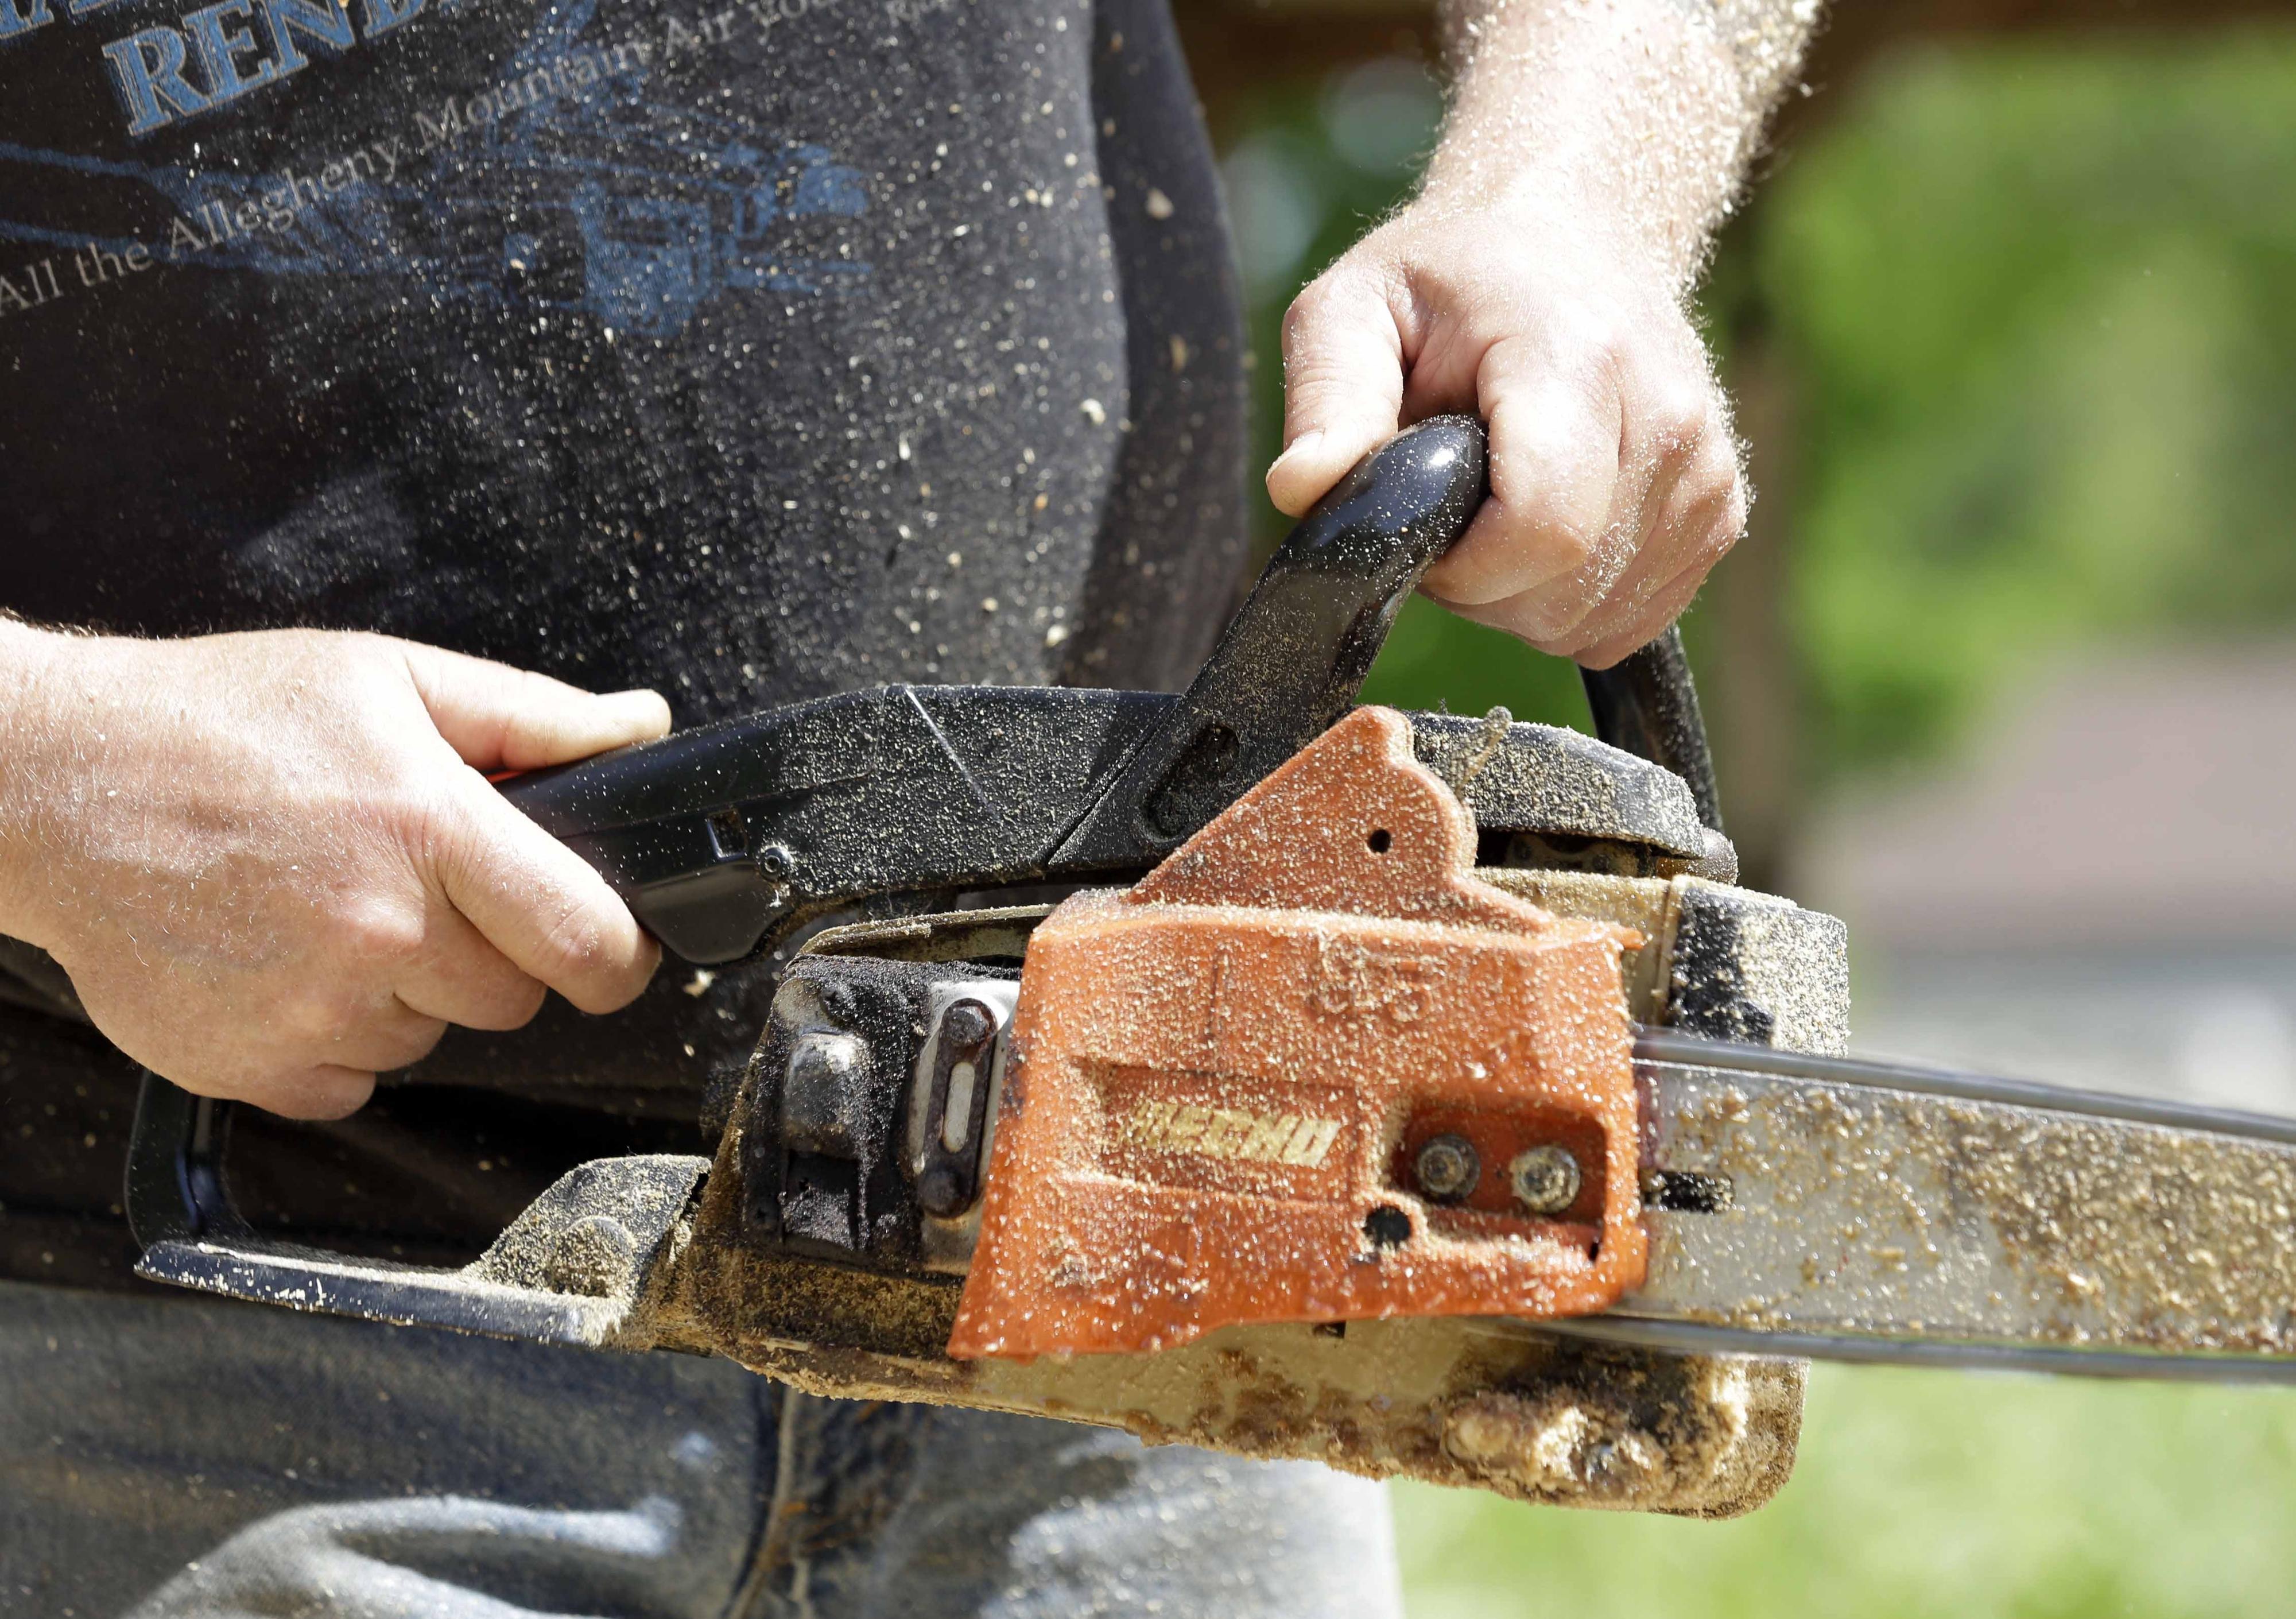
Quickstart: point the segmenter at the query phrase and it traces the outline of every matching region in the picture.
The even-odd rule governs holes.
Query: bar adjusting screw
[[[1527,1149],[1514,1155],[1508,1167],[1509,1182],[1517,1200],[1530,1212],[1540,1215],[1560,1214],[1577,1200],[1582,1183],[1582,1173],[1577,1159],[1562,1146],[1549,1144]]]
[[[1418,1190],[1430,1199],[1440,1202],[1455,1202],[1472,1195],[1480,1178],[1480,1156],[1472,1142],[1458,1134],[1447,1132],[1431,1137],[1420,1146],[1414,1159],[1414,1176]]]

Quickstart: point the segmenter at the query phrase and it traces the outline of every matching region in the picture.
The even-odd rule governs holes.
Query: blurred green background
[[[2292,1533],[2291,1483],[2296,1483],[2296,1404],[2282,1390],[2219,1391],[1974,1374],[1818,1367],[1813,1375],[1796,1475],[1770,1505],[1746,1517],[1718,1524],[1538,1508],[1423,1484],[1391,1485],[1410,1618],[1757,1619],[1841,1615],[1870,1619],[2099,1619],[2109,1615],[2202,1619],[2285,1615],[2296,1608],[2296,1533]]]
[[[1726,234],[1700,307],[1756,454],[1756,529],[1685,622],[1715,722],[1719,760],[1751,870],[1770,875],[1798,812],[1841,775],[1932,759],[2012,679],[2070,643],[2283,625],[2296,608],[2296,458],[2286,452],[2296,426],[2296,27],[2247,22],[2178,33],[1903,45],[1885,51],[1768,158],[1750,204]],[[1281,314],[1298,287],[1408,193],[1439,115],[1439,95],[1415,34],[1390,53],[1304,76],[1275,76],[1223,100],[1217,120],[1252,313],[1262,450],[1272,456],[1280,431]],[[1373,679],[1378,700],[1585,722],[1570,671],[1415,603]]]
[[[1685,622],[1714,727],[1727,811],[1755,883],[1778,884],[1809,818],[1842,786],[1947,770],[2035,669],[2079,647],[2131,650],[2284,635],[2296,604],[2296,25],[2192,12],[2172,27],[1945,32],[1915,23],[1878,42],[1871,27],[1792,111],[1750,203],[1727,231],[1701,306],[1754,455],[1754,527]],[[1800,1471],[1777,1502],[1744,1521],[1715,1524],[1546,1509],[1415,1485],[1395,1489],[1398,1531],[1414,1616],[1548,1615],[2279,1615],[2296,1608],[2296,1395],[1821,1367],[1814,1377]],[[1204,40],[1234,42],[1200,19],[1191,37],[1224,163],[1253,315],[1263,452],[1273,454],[1280,419],[1279,320],[1296,289],[1407,193],[1440,112],[1418,21],[1347,22],[1311,64],[1206,73]],[[1365,694],[1380,701],[1586,724],[1571,670],[1414,603]]]

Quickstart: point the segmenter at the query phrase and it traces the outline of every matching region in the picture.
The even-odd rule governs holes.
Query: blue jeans
[[[742,1619],[1141,1615],[1392,1619],[1400,1612],[1382,1490],[1306,1463],[1250,1463],[1085,1427],[943,1408],[834,1401],[800,1396],[719,1360],[597,1354],[310,1317],[195,1297],[123,1296],[0,1283],[0,1613],[50,1619],[496,1619],[576,1615],[652,1619]]]

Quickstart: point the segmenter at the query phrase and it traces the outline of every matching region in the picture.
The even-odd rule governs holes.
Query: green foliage
[[[2155,1619],[2243,1619],[2285,1614],[2296,1581],[2296,1539],[2286,1533],[2288,1483],[2296,1476],[2296,1405],[2281,1392],[1824,1367],[1815,1369],[1797,1473],[1771,1506],[1723,1524],[1539,1508],[1431,1486],[1399,1485],[1392,1491],[1411,1619],[1777,1619],[1781,1615],[1854,1614],[1866,1619],[2093,1619],[2124,1614]]]
[[[1516,719],[1592,728],[1575,664],[1537,653],[1509,635],[1462,620],[1422,597],[1406,604],[1362,693],[1362,701],[1406,708],[1479,714],[1505,705]]]
[[[1762,201],[1752,248],[1759,296],[1798,361],[1804,426],[1792,612],[1818,711],[1817,757],[1837,766],[1873,763],[1935,744],[2034,653],[2071,640],[2242,628],[2285,620],[2296,607],[2296,460],[2284,452],[2296,400],[2296,38],[2272,35],[2214,36],[2198,43],[1993,45],[1909,54],[1870,81],[1824,136],[1793,156]]]

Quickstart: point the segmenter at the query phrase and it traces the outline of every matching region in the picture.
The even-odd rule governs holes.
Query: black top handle
[[[1341,717],[1352,704],[1399,611],[1427,568],[1464,534],[1487,492],[1487,431],[1473,416],[1435,417],[1405,431],[1358,463],[1281,543],[1181,699],[1117,768],[1054,857],[1070,867],[1120,867],[1169,851]]]

